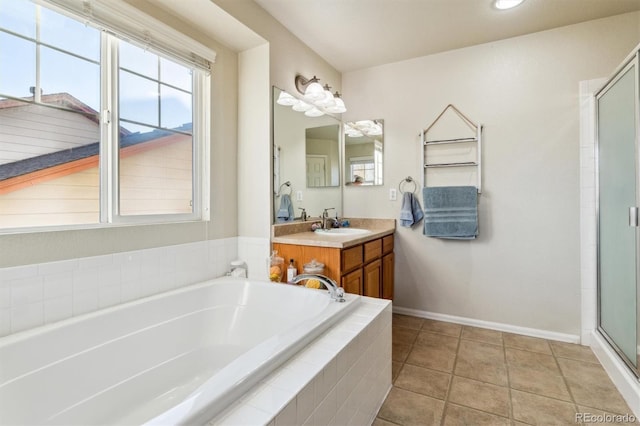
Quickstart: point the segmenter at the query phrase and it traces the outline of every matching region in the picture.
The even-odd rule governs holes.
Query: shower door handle
[[[629,226],[632,227],[637,227],[639,226],[638,207],[629,207]]]

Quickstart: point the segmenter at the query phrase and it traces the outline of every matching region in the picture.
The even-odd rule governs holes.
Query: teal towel
[[[424,214],[418,200],[413,193],[409,192],[405,192],[403,196],[403,200],[400,215],[400,225],[404,227],[410,227],[422,220]]]
[[[276,218],[277,222],[281,222],[292,221],[294,220],[294,214],[293,207],[290,195],[286,194],[282,194],[280,202],[280,207],[277,213]]]
[[[476,239],[478,232],[477,188],[472,186],[452,186],[450,187],[433,187],[423,188],[424,206],[425,204],[424,228],[423,232],[425,236],[447,239],[458,239],[465,240]]]

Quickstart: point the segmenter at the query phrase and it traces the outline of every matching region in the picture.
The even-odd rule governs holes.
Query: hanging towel
[[[400,214],[400,225],[404,227],[410,227],[419,222],[423,218],[424,214],[418,200],[413,193],[409,192],[405,192],[403,196],[403,200],[401,209]]]
[[[466,240],[475,239],[478,234],[477,188],[472,186],[453,186],[449,187],[423,187],[423,193],[425,209],[424,226],[424,235],[437,238]]]
[[[277,213],[276,217],[278,222],[283,222],[290,221],[294,220],[294,214],[292,202],[289,194],[282,194],[280,201],[280,207]]]

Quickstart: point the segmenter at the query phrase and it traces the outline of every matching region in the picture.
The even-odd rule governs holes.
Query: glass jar
[[[303,265],[303,269],[304,273],[311,274],[317,274],[324,275],[325,266],[323,263],[319,262],[315,259],[312,259],[310,262]]]
[[[267,262],[268,266],[268,274],[270,281],[275,282],[281,282],[284,274],[284,258],[277,256],[277,250],[274,250],[269,258]]]
[[[235,260],[230,263],[230,275],[233,277],[247,278],[248,276],[248,267],[246,263],[242,260]]]

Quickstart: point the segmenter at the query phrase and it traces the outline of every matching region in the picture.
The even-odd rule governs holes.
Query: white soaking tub
[[[286,285],[231,278],[220,278],[5,337],[0,339],[0,425],[41,424],[87,425],[96,424],[205,424],[281,364],[359,304],[360,297],[348,294],[344,303],[331,301],[327,292]]]

